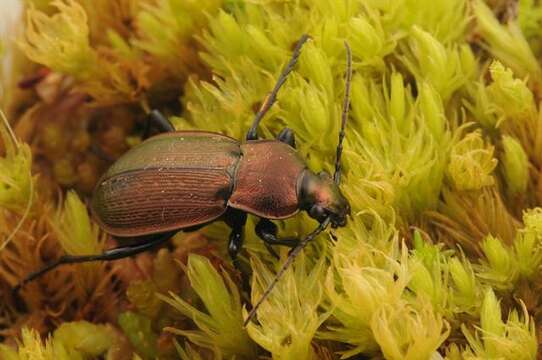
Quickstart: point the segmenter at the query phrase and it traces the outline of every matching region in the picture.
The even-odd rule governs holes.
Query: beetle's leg
[[[241,277],[241,288],[248,294],[250,294],[250,284],[248,276],[242,271],[239,261],[238,255],[242,248],[243,240],[243,232],[247,217],[246,213],[238,209],[228,208],[223,220],[232,228],[229,239],[228,248],[228,252],[232,260],[232,262],[235,268],[239,273]]]
[[[256,115],[251,127],[247,133],[246,140],[257,140],[258,136],[257,134],[257,130],[259,123],[263,117],[271,107],[276,100],[276,96],[281,87],[285,83],[286,79],[289,74],[293,69],[298,59],[302,47],[309,37],[308,35],[304,34],[298,41],[292,55],[291,59],[283,70],[270,94],[266,98],[260,109]]]
[[[13,289],[14,296],[16,296],[21,287],[33,280],[39,277],[61,265],[66,264],[99,261],[109,261],[116,260],[131,256],[151,249],[161,244],[169,239],[176,234],[176,231],[160,234],[159,234],[150,238],[144,243],[137,245],[115,248],[106,250],[101,254],[87,255],[79,256],[65,255],[63,256],[39,270],[30,274]]]
[[[103,151],[101,147],[95,142],[91,142],[90,146],[89,151],[98,158],[106,162],[113,162],[114,160],[115,159]]]
[[[295,137],[294,132],[293,130],[288,128],[284,128],[279,134],[277,137],[277,140],[286,143],[292,147],[295,148]]]
[[[158,110],[152,110],[147,116],[146,126],[144,131],[143,138],[147,138],[149,136],[151,128],[151,124],[159,133],[170,132],[176,131],[171,122]]]
[[[266,244],[271,245],[282,245],[287,246],[292,248],[298,246],[299,240],[295,238],[287,238],[281,239],[277,238],[277,226],[273,222],[268,219],[262,218],[257,224],[255,229],[256,233]]]
[[[232,229],[229,238],[228,248],[228,252],[236,269],[240,271],[240,266],[238,258],[237,259],[238,254],[241,250],[243,242],[243,230],[246,223],[247,218],[247,214],[242,211],[230,208],[225,217],[225,221]]]

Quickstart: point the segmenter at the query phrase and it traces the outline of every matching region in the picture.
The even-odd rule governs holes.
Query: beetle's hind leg
[[[176,130],[172,124],[160,111],[156,110],[152,110],[151,112],[147,114],[146,119],[147,119],[145,128],[143,138],[149,137],[151,129],[151,127],[156,129],[160,133],[170,132],[174,132]]]
[[[293,130],[289,128],[285,128],[284,127],[277,137],[277,141],[278,140],[289,145],[293,148],[295,148],[295,135]]]
[[[278,230],[277,225],[268,219],[262,218],[257,224],[255,229],[256,233],[264,242],[266,246],[270,252],[273,256],[278,257],[278,255],[271,247],[271,245],[280,245],[287,246],[293,248],[297,246],[299,242],[299,240],[295,238],[290,238],[278,239],[277,234]]]
[[[61,265],[86,262],[101,261],[109,261],[116,260],[131,256],[151,249],[165,242],[175,235],[177,231],[162,233],[149,238],[146,242],[135,245],[115,248],[106,250],[101,254],[87,255],[79,256],[65,255],[37,271],[30,274],[16,286],[13,290],[14,297],[17,298],[18,291],[26,284],[31,281],[38,278],[48,272],[56,268]]]

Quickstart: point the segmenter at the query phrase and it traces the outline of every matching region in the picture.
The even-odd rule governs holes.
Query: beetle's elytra
[[[132,245],[108,250],[99,255],[77,256],[64,256],[46,267],[30,275],[17,286],[16,291],[25,283],[62,264],[90,261],[118,259],[145,251],[162,243],[179,231],[190,231],[217,220],[224,220],[231,228],[228,250],[235,263],[242,244],[242,232],[249,212],[260,218],[255,231],[274,255],[271,245],[279,244],[295,247],[285,268],[306,243],[329,224],[336,227],[345,225],[351,207],[339,189],[340,159],[349,102],[349,87],[351,75],[351,55],[347,45],[348,66],[345,97],[334,178],[323,172],[318,175],[309,170],[295,148],[294,132],[286,128],[273,140],[258,139],[257,126],[274,102],[278,91],[297,61],[302,46],[309,36],[304,35],[298,42],[291,59],[258,113],[244,143],[221,134],[201,131],[175,131],[170,122],[154,110],[149,117],[163,133],[150,138],[127,152],[113,164],[98,182],[92,200],[92,211],[96,220],[104,230],[115,237],[136,239]],[[322,225],[300,242],[295,239],[281,239],[277,237],[277,227],[271,220],[290,218],[300,210],[305,210]]]
[[[239,143],[234,139],[218,134],[202,132],[174,132],[155,136],[135,147],[112,165],[99,182],[92,200],[92,206],[95,217],[103,229],[112,235],[122,237],[147,235],[205,224],[218,218],[225,212],[227,200],[232,192],[232,182],[241,153]]]

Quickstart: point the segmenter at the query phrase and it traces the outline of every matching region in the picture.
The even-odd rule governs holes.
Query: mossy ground
[[[7,119],[0,127],[3,147],[0,170],[0,359],[252,359],[259,358],[290,359],[382,358],[391,359],[537,359],[542,321],[542,110],[542,4],[535,0],[368,0],[251,0],[26,0],[23,29],[13,29],[13,39],[2,42],[2,53],[13,57],[13,70],[1,80],[0,104]],[[117,157],[142,140],[146,112],[156,108],[168,115],[178,129],[205,129],[241,139],[290,55],[294,43],[304,33],[312,35],[276,103],[262,123],[261,134],[273,138],[285,125],[295,130],[298,149],[313,171],[333,170],[344,87],[345,61],[344,40],[352,47],[354,71],[350,114],[345,142],[342,189],[353,209],[347,226],[321,234],[296,261],[258,312],[255,323],[242,327],[248,303],[256,301],[288,254],[280,248],[281,260],[273,259],[253,231],[255,218],[249,217],[241,261],[246,274],[252,278],[250,294],[241,288],[241,275],[233,269],[226,250],[228,227],[218,222],[197,233],[177,235],[165,249],[114,262],[65,266],[26,286],[21,294],[25,309],[18,308],[10,291],[22,277],[63,254],[90,254],[118,245],[94,223],[85,206],[99,177]],[[282,236],[307,234],[316,224],[305,214],[279,223]]]

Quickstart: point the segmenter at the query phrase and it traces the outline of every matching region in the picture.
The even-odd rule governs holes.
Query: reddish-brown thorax
[[[242,159],[239,163],[239,167],[235,176],[236,180],[232,194],[228,202],[229,206],[269,219],[283,219],[293,215],[299,211],[299,202],[298,197],[301,178],[306,166],[295,149],[284,143],[276,140],[256,140],[241,145]]]

